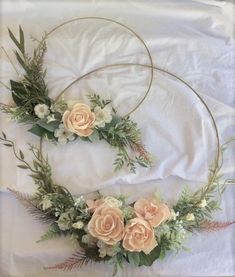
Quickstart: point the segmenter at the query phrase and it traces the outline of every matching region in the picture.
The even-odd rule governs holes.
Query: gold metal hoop
[[[173,77],[182,83],[189,88],[203,105],[205,108],[210,118],[215,132],[216,142],[216,156],[215,160],[214,169],[218,168],[219,164],[220,156],[220,142],[218,129],[213,115],[210,109],[206,103],[196,90],[190,85],[180,77],[175,74],[168,71],[155,66],[147,65],[148,64],[128,63],[123,63],[121,64],[112,64],[100,67],[93,70],[79,77],[66,87],[65,90],[67,89],[77,82],[90,75],[97,72],[108,68],[117,67],[139,66],[143,67],[152,68],[155,70],[162,72],[172,77]],[[217,171],[214,170],[214,173],[211,179],[211,184],[213,183],[216,175]],[[135,110],[140,106],[143,101],[135,107]],[[145,97],[146,98],[149,92],[148,92]],[[131,113],[127,114],[128,115]]]
[[[152,57],[148,48],[146,44],[142,38],[132,29],[124,24],[112,19],[107,18],[103,17],[78,17],[73,19],[72,19],[62,23],[58,25],[52,29],[48,32],[46,34],[44,38],[39,44],[39,45],[43,42],[48,39],[50,35],[60,28],[68,24],[76,21],[87,20],[101,20],[113,23],[118,25],[124,28],[133,34],[141,43],[144,47],[147,53],[149,60],[150,64],[149,66],[151,75],[147,89],[142,98],[134,108],[125,115],[129,115],[135,111],[143,102],[146,98],[151,88],[153,80],[154,69],[153,68],[153,62]],[[54,101],[56,101],[60,98],[61,94],[62,96],[66,90],[74,84],[72,82],[71,84],[61,91]]]

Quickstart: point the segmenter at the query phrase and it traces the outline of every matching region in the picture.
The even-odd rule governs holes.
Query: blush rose
[[[62,121],[63,121],[65,127],[70,131],[82,137],[86,137],[90,136],[93,132],[95,117],[94,113],[91,111],[90,107],[85,104],[81,103],[74,104],[70,111],[66,111],[63,115]]]
[[[165,221],[170,218],[171,214],[169,209],[168,206],[163,203],[159,203],[154,199],[146,199],[142,198],[142,199],[137,200],[135,204],[134,205],[134,209],[136,213],[136,215],[140,218],[142,218],[149,222],[150,225],[154,228],[158,226]]]
[[[113,245],[122,240],[124,233],[124,221],[123,217],[122,212],[120,209],[111,207],[107,204],[103,204],[95,210],[94,214],[93,214],[91,219],[88,224],[88,230],[91,235],[96,238],[106,243],[106,244]]]
[[[142,251],[146,254],[148,254],[157,246],[157,242],[154,233],[153,229],[149,223],[143,219],[139,218],[135,218],[130,220],[126,226],[125,231],[123,242],[122,244],[124,248],[125,249],[132,252],[138,252]]]

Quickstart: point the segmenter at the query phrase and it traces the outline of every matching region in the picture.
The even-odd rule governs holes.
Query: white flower
[[[73,133],[66,129],[64,125],[62,124],[60,124],[58,129],[55,130],[54,135],[54,136],[58,138],[58,142],[61,144],[65,144],[68,142],[66,141],[71,141],[75,139],[75,137]]]
[[[171,210],[171,218],[170,219],[174,221],[175,221],[177,217],[179,214],[179,212],[174,213],[176,212],[172,209]]]
[[[46,196],[44,196],[42,201],[41,202],[43,211],[44,210],[45,210],[51,207],[52,205],[52,203],[50,199]]]
[[[207,202],[206,199],[202,199],[201,202],[196,206],[202,208],[203,208],[207,206]]]
[[[99,127],[104,127],[106,123],[110,123],[112,119],[111,110],[111,108],[107,106],[106,106],[102,109],[101,107],[97,106],[96,106],[94,110],[95,116],[95,125]]]
[[[57,120],[55,118],[54,115],[54,114],[47,116],[47,123],[49,123]]]
[[[62,213],[59,218],[57,222],[58,225],[61,230],[64,231],[70,229],[71,225],[71,220],[68,213],[66,212],[67,213]]]
[[[75,223],[72,225],[73,228],[78,229],[82,229],[84,225],[85,224],[81,221],[79,221]]]
[[[112,245],[105,244],[103,241],[99,240],[97,243],[97,245],[99,248],[99,254],[100,252],[99,256],[103,258],[104,257],[107,255],[109,256],[113,256],[118,252],[119,248]]]
[[[123,203],[121,203],[123,202],[111,196],[108,196],[104,198],[104,202],[110,206],[110,207],[117,208],[121,208]]]
[[[194,221],[195,219],[195,217],[193,213],[188,213],[186,216],[186,220],[189,221]]]
[[[50,112],[49,107],[45,104],[38,104],[34,107],[34,111],[38,118],[43,119],[45,116],[49,115]]]

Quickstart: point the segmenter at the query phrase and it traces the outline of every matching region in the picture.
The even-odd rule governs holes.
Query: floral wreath
[[[45,81],[46,72],[43,68],[43,58],[47,49],[46,42],[50,35],[58,29],[66,24],[79,20],[95,19],[108,21],[122,26],[136,36],[139,41],[143,44],[149,56],[151,65],[152,61],[151,56],[147,47],[143,40],[131,29],[123,24],[113,20],[99,17],[86,17],[71,20],[63,23],[44,35],[40,41],[33,39],[37,42],[37,46],[33,52],[33,57],[26,52],[25,45],[24,33],[20,25],[19,28],[19,41],[9,28],[9,36],[17,48],[15,55],[18,62],[24,71],[24,76],[20,75],[19,80],[10,80],[10,87],[5,86],[10,90],[14,104],[13,106],[4,104],[0,104],[0,109],[4,112],[10,115],[12,119],[18,122],[33,125],[28,131],[38,136],[60,144],[64,144],[77,139],[93,142],[99,140],[105,140],[112,147],[118,150],[117,157],[114,162],[115,170],[120,170],[125,164],[133,174],[136,170],[136,164],[145,167],[151,166],[152,162],[152,157],[145,148],[141,141],[141,134],[136,123],[130,119],[130,114],[138,108],[147,96],[151,86],[153,75],[153,69],[152,67],[150,82],[147,90],[144,96],[135,108],[122,117],[118,115],[117,111],[111,106],[111,100],[102,99],[98,94],[91,93],[87,95],[90,105],[84,103],[79,101],[65,101],[62,96],[68,88],[72,86],[74,82],[68,85],[59,95],[56,99],[50,98],[48,88]],[[10,59],[5,50],[4,50],[8,58]]]
[[[84,266],[91,262],[108,262],[114,265],[114,276],[119,268],[123,269],[123,263],[127,262],[136,267],[143,266],[151,266],[155,260],[164,258],[168,251],[175,251],[186,250],[185,243],[191,233],[199,231],[215,231],[233,225],[235,221],[227,222],[220,222],[211,220],[213,213],[220,209],[221,196],[227,185],[235,182],[232,178],[222,182],[220,171],[222,163],[211,169],[206,185],[193,193],[186,187],[182,192],[177,202],[170,208],[163,200],[158,193],[148,198],[141,198],[133,203],[128,203],[128,199],[124,195],[116,196],[104,196],[98,192],[96,197],[88,198],[83,195],[73,196],[68,189],[55,183],[52,178],[52,169],[47,158],[43,156],[42,149],[31,145],[29,149],[33,154],[34,158],[31,164],[26,161],[24,153],[20,150],[17,152],[13,141],[9,140],[3,131],[0,139],[6,146],[12,148],[16,158],[21,162],[17,167],[31,171],[30,175],[37,187],[36,193],[32,196],[15,190],[9,189],[32,215],[43,223],[51,224],[48,230],[38,242],[62,236],[69,236],[79,250],[66,260],[53,266],[46,267],[46,269],[53,269],[70,270]],[[224,144],[220,153],[226,149]]]
[[[188,188],[184,189],[177,202],[170,208],[158,194],[148,198],[141,198],[133,203],[128,203],[128,199],[124,196],[104,196],[98,192],[96,197],[89,198],[82,194],[78,197],[71,194],[68,189],[54,182],[52,178],[52,169],[48,160],[42,153],[42,140],[45,136],[49,139],[63,144],[77,138],[93,141],[97,139],[104,139],[113,147],[118,148],[118,157],[115,163],[116,169],[120,169],[125,163],[134,171],[136,163],[145,166],[150,165],[150,156],[141,143],[139,131],[136,124],[127,116],[121,117],[117,115],[116,110],[109,106],[112,101],[102,99],[98,94],[89,94],[90,106],[83,103],[70,104],[62,99],[56,102],[49,98],[42,68],[42,59],[46,49],[45,39],[50,33],[46,34],[36,49],[32,58],[25,53],[23,32],[20,26],[20,40],[18,41],[9,29],[9,34],[21,53],[15,52],[17,59],[26,73],[21,81],[12,81],[10,90],[16,106],[14,107],[2,104],[2,110],[10,115],[17,121],[34,124],[30,131],[41,137],[41,143],[39,148],[31,145],[29,149],[33,154],[34,158],[31,164],[27,162],[24,154],[21,150],[17,151],[13,141],[8,139],[3,131],[0,139],[4,145],[12,148],[16,158],[21,162],[17,167],[31,171],[30,175],[37,187],[36,193],[32,196],[10,189],[31,214],[44,223],[50,224],[49,230],[41,237],[40,241],[62,236],[70,236],[80,249],[64,262],[46,268],[51,269],[71,270],[77,267],[81,267],[91,262],[108,262],[114,264],[114,274],[127,262],[136,267],[141,266],[151,266],[156,259],[163,259],[168,251],[178,251],[184,248],[185,241],[192,232],[201,230],[212,231],[227,227],[235,222],[220,222],[211,220],[213,213],[220,209],[221,196],[228,184],[234,183],[234,179],[221,180],[222,155],[226,144],[221,147],[216,124],[213,115],[204,101],[194,89],[180,78],[171,73],[153,66],[151,56],[146,45],[151,65],[135,64],[116,64],[104,66],[85,74],[86,76],[105,68],[120,66],[139,66],[151,68],[151,76],[149,86],[144,97],[134,110],[141,104],[149,92],[152,82],[153,70],[159,70],[177,79],[189,87],[202,103],[210,116],[214,128],[217,141],[217,152],[214,164],[210,170],[207,183],[200,189],[192,193]],[[133,160],[127,153],[127,147],[140,155]],[[145,44],[141,38],[129,28],[124,25],[112,20],[101,18],[118,24],[125,27],[133,33]],[[63,23],[51,31],[55,30],[67,23]],[[80,77],[72,83],[80,81]],[[39,93],[35,99],[35,92]]]

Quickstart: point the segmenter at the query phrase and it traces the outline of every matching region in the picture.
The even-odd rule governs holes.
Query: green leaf
[[[19,149],[20,158],[23,159],[24,159],[24,155],[22,151],[20,150]]]
[[[6,139],[6,134],[2,131],[3,138]]]
[[[22,169],[28,169],[28,166],[24,165],[18,165],[16,166]]]
[[[139,257],[140,255],[140,261],[139,266],[145,265],[146,266],[151,266],[155,260],[157,260],[159,258],[161,250],[160,246],[155,247],[147,256],[144,252],[140,252]]]
[[[55,137],[54,138],[54,133],[51,132],[38,125],[34,125],[33,127],[28,130],[30,132],[40,137],[42,137],[46,135],[48,138],[49,139],[54,139]]]
[[[34,125],[33,127],[28,130],[30,132],[40,137],[42,137],[45,131],[45,129],[37,125]]]
[[[100,139],[99,134],[100,133],[96,130],[92,131],[94,132],[89,136],[89,138],[91,141],[92,142],[98,141]]]
[[[23,104],[22,98],[19,96],[23,95],[27,95],[27,92],[23,84],[18,82],[16,82],[12,80],[10,80],[11,88],[12,92],[12,96],[14,101],[18,106],[22,106]]]
[[[139,266],[140,262],[140,253],[138,252],[127,252],[127,254],[128,260],[130,264],[136,267]]]
[[[48,123],[44,120],[39,120],[38,122],[37,120],[37,125],[50,132],[53,132],[53,134],[55,130],[58,129],[58,128],[60,124],[60,122],[58,121],[53,121],[49,123]]]
[[[15,37],[10,29],[8,28],[9,35],[12,40],[21,52],[23,53],[22,50],[21,45]]]
[[[3,146],[11,147],[14,145],[6,143],[2,145],[5,145]]]
[[[160,260],[163,260],[165,257],[166,253],[165,249],[161,249],[159,257]]]
[[[27,70],[27,68],[24,61],[21,57],[17,51],[15,51],[15,54],[17,59],[19,63],[23,68],[26,72]]]
[[[20,25],[19,27],[19,31],[20,41],[18,41],[10,29],[8,28],[9,35],[12,40],[17,47],[23,55],[25,51],[24,44],[24,34],[22,29]]]
[[[25,52],[24,39],[24,34],[22,29],[20,25],[19,27],[20,39],[20,43],[22,51],[23,54]]]
[[[80,137],[79,135],[79,138],[83,141],[91,142],[90,138],[88,137]]]
[[[37,170],[38,168],[38,162],[35,160],[33,160],[33,164],[35,169]]]

